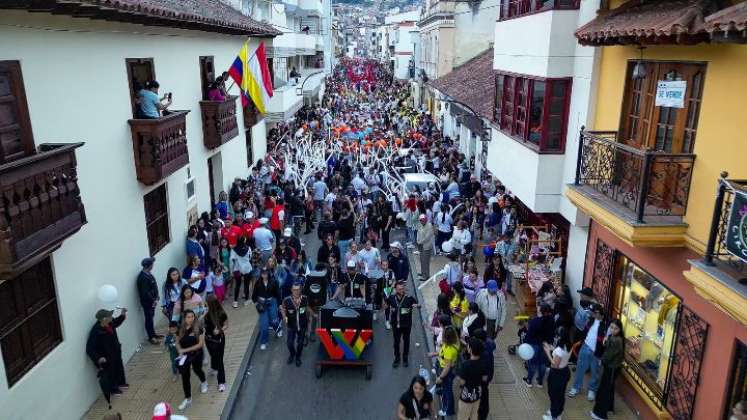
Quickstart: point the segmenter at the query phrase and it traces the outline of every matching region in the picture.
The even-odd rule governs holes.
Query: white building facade
[[[566,185],[573,182],[575,174],[579,129],[593,118],[592,95],[596,81],[594,71],[598,58],[594,48],[579,46],[574,36],[575,29],[592,19],[597,14],[598,2],[570,2],[556,0],[543,6],[538,12],[526,13],[516,8],[514,4],[504,0],[501,6],[499,20],[495,23],[494,66],[496,73],[496,107],[491,141],[488,148],[487,169],[514,194],[537,220],[553,220],[562,225],[559,229],[564,237],[566,282],[572,290],[580,289],[583,281],[584,258],[588,233],[588,218],[581,214],[562,193]]]
[[[410,78],[410,64],[414,57],[415,47],[412,39],[411,32],[416,29],[416,23],[420,16],[420,9],[399,13],[389,15],[385,17],[385,23],[390,29],[390,34],[388,44],[391,53],[390,58],[392,70],[395,78],[405,80]]]
[[[230,9],[207,10],[200,21],[159,12],[158,5],[141,13],[135,25],[128,11],[114,7],[104,11],[93,7],[87,10],[88,16],[107,16],[107,20],[66,16],[73,9],[48,2],[58,14],[3,9],[0,15],[0,87],[2,125],[10,121],[13,141],[3,138],[0,174],[3,190],[30,193],[31,207],[0,206],[3,243],[0,247],[0,299],[5,310],[0,326],[0,346],[4,362],[0,366],[0,417],[8,420],[79,419],[100,393],[94,366],[84,351],[96,310],[106,306],[97,300],[97,290],[105,283],[118,289],[117,306],[129,308],[126,322],[117,330],[126,362],[146,336],[135,284],[142,257],[155,256],[154,274],[160,286],[169,267],[184,267],[186,229],[202,211],[208,211],[220,190],[227,190],[234,177],[247,177],[249,163],[266,152],[265,121],[256,117],[246,118],[238,100],[217,103],[203,101],[205,80],[229,68],[249,35],[251,49],[263,41],[270,48],[275,31]],[[147,77],[160,81],[160,94],[173,93],[172,114],[155,120],[133,120],[135,81],[143,83]],[[227,113],[221,119],[225,131],[213,132],[216,127],[204,121],[216,107]],[[16,141],[23,146],[21,153],[14,149]],[[20,119],[15,129],[10,118]],[[156,321],[165,319],[157,310]]]

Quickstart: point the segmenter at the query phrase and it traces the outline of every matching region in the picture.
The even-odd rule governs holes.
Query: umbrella
[[[97,373],[99,385],[106,400],[110,410],[112,408],[111,401],[111,385],[109,379],[109,375],[107,375],[105,369],[100,368]]]

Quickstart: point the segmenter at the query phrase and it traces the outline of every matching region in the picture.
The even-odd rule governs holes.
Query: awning
[[[699,42],[708,41],[708,35],[705,29],[705,17],[718,9],[717,0],[666,0],[662,1],[642,0],[631,0],[615,9],[601,12],[596,18],[580,28],[575,32],[580,44],[592,46],[636,44],[694,44]]]
[[[724,9],[705,18],[705,29],[711,36],[713,40],[724,42],[747,42],[747,1],[745,1]]]

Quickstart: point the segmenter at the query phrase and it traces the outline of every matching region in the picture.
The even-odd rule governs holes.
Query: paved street
[[[370,381],[365,380],[363,368],[327,367],[319,380],[314,376],[314,368],[319,342],[311,343],[305,348],[302,367],[285,364],[288,353],[284,338],[271,338],[267,350],[263,352],[257,349],[250,365],[250,371],[238,393],[232,419],[341,419],[379,420],[393,418],[397,401],[417,372],[421,363],[425,363],[425,346],[422,326],[419,322],[419,317],[415,317],[411,339],[411,352],[409,368],[400,367],[394,370],[391,365],[393,356],[391,331],[384,329],[383,319],[379,316],[379,321],[374,323],[373,362],[373,375]],[[318,244],[315,234],[304,236],[305,248],[311,259],[315,257]],[[407,291],[414,293],[411,284]]]

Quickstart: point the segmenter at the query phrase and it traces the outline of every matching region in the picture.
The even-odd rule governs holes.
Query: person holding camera
[[[165,111],[172,103],[172,93],[169,92],[159,99],[158,92],[160,85],[157,81],[153,80],[146,83],[145,88],[140,90],[137,94],[138,98],[138,113],[137,117],[143,119],[157,119],[161,117],[161,111]]]

